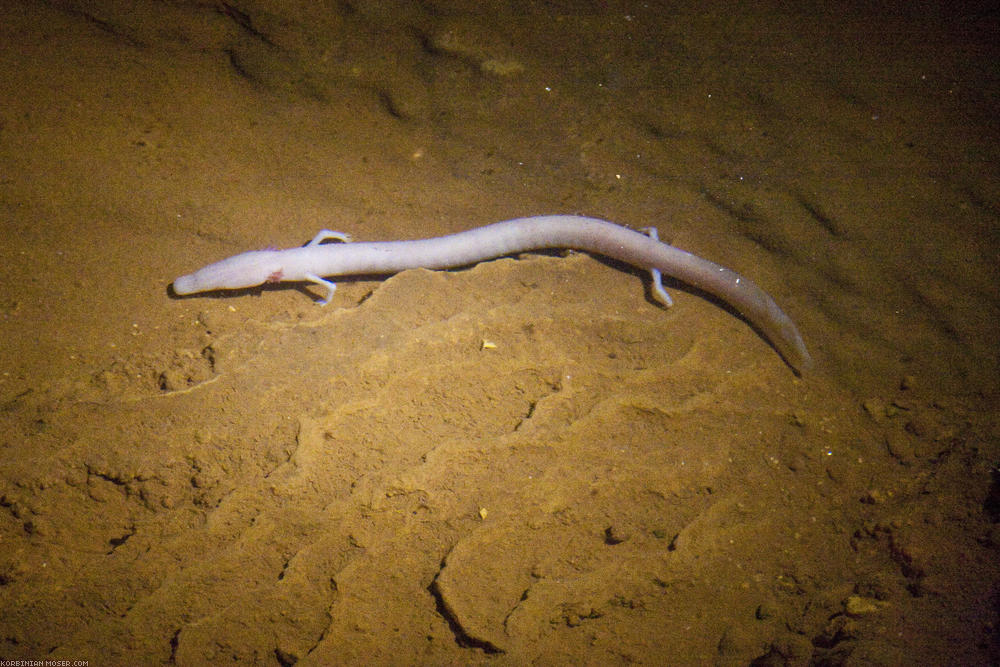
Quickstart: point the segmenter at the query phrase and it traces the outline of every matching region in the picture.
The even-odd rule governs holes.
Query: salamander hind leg
[[[661,272],[655,268],[651,268],[650,273],[652,282],[651,287],[651,293],[653,297],[665,307],[669,308],[673,306],[673,301],[662,285],[662,279]],[[658,232],[656,227],[648,227],[637,230],[658,241]]]
[[[346,243],[352,240],[349,234],[324,229],[318,232],[314,238],[308,243],[306,247],[309,247],[317,245],[328,239],[335,239]]]

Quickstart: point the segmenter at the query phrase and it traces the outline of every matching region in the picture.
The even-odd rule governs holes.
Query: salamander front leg
[[[322,306],[327,305],[334,295],[336,288],[336,284],[320,277],[314,274],[307,274],[306,279],[320,286],[326,290],[326,298],[319,300],[317,303]]]
[[[313,239],[308,243],[306,247],[316,246],[329,239],[335,239],[345,243],[351,242],[350,234],[323,229],[319,231]],[[336,284],[320,277],[314,274],[309,274],[305,277],[310,281],[320,286],[326,290],[326,297],[316,302],[320,305],[326,305],[331,301],[336,289]]]
[[[341,232],[337,232],[324,229],[318,232],[316,236],[308,243],[306,247],[309,247],[317,245],[328,239],[336,239],[346,243],[352,240],[349,234]]]
[[[651,268],[650,271],[652,281],[651,290],[652,296],[659,302],[667,308],[672,307],[673,303],[672,299],[663,287],[661,273],[657,268]],[[648,227],[637,230],[658,241],[658,232],[656,227]]]

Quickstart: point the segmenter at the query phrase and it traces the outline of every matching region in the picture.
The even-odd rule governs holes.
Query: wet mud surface
[[[721,665],[986,664],[997,661],[1000,423],[997,410],[998,238],[996,15],[967,6],[764,5],[727,10],[653,2],[381,3],[30,2],[4,6],[0,26],[0,220],[5,278],[0,286],[0,658],[89,660],[91,664],[717,664]],[[245,249],[300,246],[325,227],[365,240],[420,238],[542,213],[580,213],[638,227],[657,226],[663,240],[744,273],[766,289],[799,325],[817,367],[798,377],[745,321],[701,294],[668,280],[674,308],[656,305],[643,272],[579,252],[531,253],[456,270],[343,279],[330,306],[317,307],[315,287],[289,284],[180,298],[168,289],[173,278]]]

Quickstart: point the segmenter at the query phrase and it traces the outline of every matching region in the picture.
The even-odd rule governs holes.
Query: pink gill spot
[[[267,278],[267,282],[272,283],[280,282],[283,277],[283,269],[278,269],[270,274]]]

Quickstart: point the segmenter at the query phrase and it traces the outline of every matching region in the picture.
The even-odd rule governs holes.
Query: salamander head
[[[176,294],[181,295],[220,289],[236,289],[256,286],[268,282],[276,282],[282,280],[284,275],[281,257],[278,251],[263,250],[246,252],[209,265],[191,274],[177,278],[173,283],[173,289]]]

